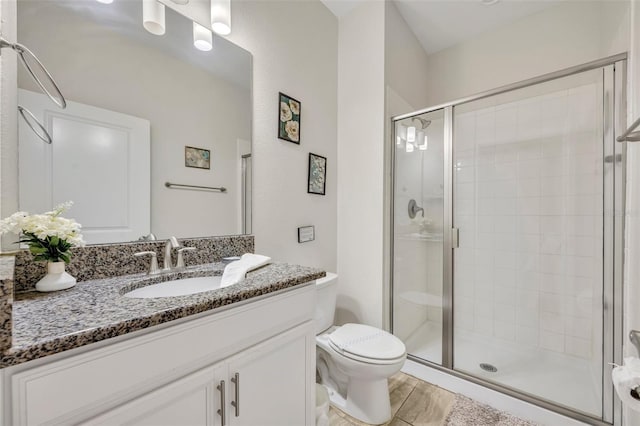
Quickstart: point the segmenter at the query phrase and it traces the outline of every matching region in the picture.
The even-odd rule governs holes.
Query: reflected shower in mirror
[[[82,224],[85,238],[89,243],[131,241],[152,233],[158,238],[238,234],[251,232],[251,161],[251,94],[252,62],[251,53],[213,34],[212,50],[204,51],[194,46],[194,27],[203,28],[170,8],[165,8],[165,34],[155,36],[143,28],[142,0],[122,1],[106,4],[95,1],[59,0],[18,1],[18,41],[27,46],[36,54],[55,78],[68,101],[68,108],[62,111],[44,97],[23,69],[18,69],[18,101],[41,121],[54,141],[48,146],[19,122],[19,209],[31,212],[47,211],[60,202],[72,200],[75,204],[68,214]],[[169,188],[165,182],[208,187],[225,187],[225,192]]]

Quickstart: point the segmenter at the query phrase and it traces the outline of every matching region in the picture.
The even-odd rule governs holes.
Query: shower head
[[[412,120],[413,121],[418,121],[420,122],[422,127],[420,128],[423,130],[427,128],[431,123],[431,122],[432,121],[417,117],[413,117]]]

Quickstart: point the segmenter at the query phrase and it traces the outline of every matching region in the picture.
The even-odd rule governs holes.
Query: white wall
[[[257,252],[272,256],[276,260],[319,267],[332,271],[336,271],[337,193],[337,60],[338,26],[336,17],[318,1],[232,1],[232,32],[229,39],[253,54],[253,160],[254,164],[253,225]],[[297,145],[277,139],[278,94],[279,90],[301,101],[302,105],[301,132],[301,144]],[[307,172],[309,151],[328,158],[326,196],[307,194]],[[168,0],[164,2],[202,22],[209,21],[208,1],[191,0],[189,4],[181,7]],[[316,241],[302,244],[297,244],[297,226],[315,225]]]
[[[338,199],[338,265],[339,281],[337,315],[337,322],[356,321],[377,326],[386,325],[388,294],[386,290],[387,273],[384,262],[389,223],[386,219],[389,201],[385,187],[389,182],[380,172],[390,170],[386,161],[390,128],[389,123],[390,116],[413,110],[425,102],[427,85],[426,70],[426,55],[392,2],[371,1],[361,4],[339,20],[338,149],[339,162],[338,177],[340,184]],[[385,95],[393,100],[385,102]]]
[[[35,51],[64,90],[66,99],[150,120],[151,127],[151,231],[159,238],[238,234],[239,210],[237,176],[240,163],[237,157],[237,139],[250,140],[251,124],[250,118],[251,96],[249,88],[239,86],[216,76],[202,68],[196,67],[165,51],[149,46],[62,8],[52,8],[49,14],[22,16],[18,7],[18,39]],[[184,167],[184,150],[187,145],[211,150],[211,166],[209,170]],[[225,186],[229,190],[225,194],[167,189],[164,185],[166,181],[196,185]],[[21,88],[40,92],[24,68],[19,67],[18,81]],[[72,63],[61,51],[60,46],[74,54]]]
[[[390,115],[398,115],[422,108],[427,100],[429,88],[428,69],[428,58],[422,47],[393,2],[385,2],[385,19],[384,36],[385,50],[384,54],[385,66],[385,82],[387,89],[391,89],[405,101],[411,109],[403,110],[397,105],[394,109],[387,99],[387,111]]]
[[[338,191],[338,242],[337,246],[339,283],[336,319],[339,323],[354,321],[381,327],[383,320],[383,227],[384,207],[383,203],[384,129],[385,110],[384,103],[384,2],[365,2],[340,19],[339,33],[338,62],[338,177],[340,184]]]
[[[577,1],[564,3],[518,20],[508,25],[480,35],[468,41],[436,53],[429,56],[429,93],[427,106],[435,105],[537,76],[626,51],[629,43],[628,9],[630,1]]]

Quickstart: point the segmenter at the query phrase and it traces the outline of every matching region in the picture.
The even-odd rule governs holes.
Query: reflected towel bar
[[[640,126],[640,118],[638,118],[623,134],[616,138],[617,142],[622,142],[626,141],[635,142],[640,141],[640,131],[633,131]]]
[[[224,187],[215,187],[203,186],[183,184],[172,183],[170,182],[165,182],[165,186],[168,188],[187,189],[195,189],[212,191],[219,192],[225,192],[228,190]]]

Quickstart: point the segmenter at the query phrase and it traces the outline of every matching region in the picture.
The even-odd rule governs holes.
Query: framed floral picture
[[[279,95],[279,119],[278,138],[284,140],[298,144],[300,144],[300,128],[301,106],[301,102],[293,98],[280,92]]]
[[[185,146],[185,166],[188,167],[206,169],[210,169],[210,162],[211,158],[210,154],[210,150],[195,147]]]
[[[310,153],[309,154],[308,188],[308,193],[323,195],[325,195],[326,183],[326,168],[327,160],[325,157]]]

